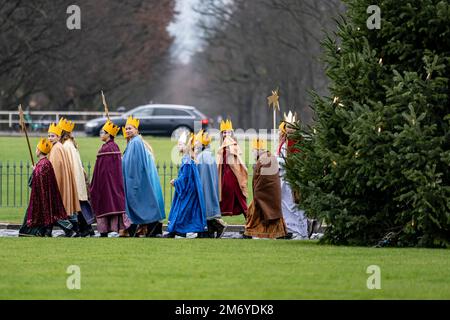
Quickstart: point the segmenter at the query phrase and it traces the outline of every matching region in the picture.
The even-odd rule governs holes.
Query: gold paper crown
[[[253,149],[260,150],[266,150],[267,148],[267,141],[263,139],[259,139],[253,139],[252,144]]]
[[[120,127],[116,126],[112,121],[108,120],[107,121],[103,127],[102,129],[106,132],[113,136],[114,137],[116,136],[120,129]]]
[[[122,127],[122,131],[124,138],[127,138],[127,135],[125,127]]]
[[[189,134],[189,138],[188,142],[190,143],[191,147],[194,147],[195,141],[195,135],[193,132]]]
[[[220,124],[220,129],[221,133],[223,131],[232,131],[233,129],[231,120],[222,121],[224,120],[222,120]]]
[[[130,125],[136,128],[137,129],[138,129],[140,120],[136,118],[132,118],[134,117],[131,115],[130,115],[127,120],[126,125],[126,126]]]
[[[61,118],[58,124],[59,127],[63,130],[70,133],[71,132],[73,131],[75,124],[75,123],[64,118]]]
[[[293,123],[297,122],[297,115],[296,113],[292,113],[292,111],[288,111],[290,112],[286,115],[286,113],[284,113],[284,120],[285,122],[293,124]]]
[[[195,141],[199,141],[202,145],[206,146],[210,144],[211,142],[211,138],[206,131],[205,133],[204,130],[200,130],[195,137]]]
[[[50,151],[52,147],[52,143],[48,140],[44,138],[41,138],[38,144],[37,143],[37,147],[42,153],[46,154],[50,153]]]
[[[62,130],[59,126],[54,123],[51,123],[48,130],[48,133],[53,133],[59,136],[63,135],[62,134]]]
[[[284,113],[284,120],[280,123],[279,128],[283,133],[286,133],[286,124],[293,124],[297,122],[297,115],[296,113],[292,113],[290,110],[288,114]]]

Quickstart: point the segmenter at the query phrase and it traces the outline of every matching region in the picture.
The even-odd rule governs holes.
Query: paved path
[[[18,230],[8,229],[0,229],[0,238],[5,237],[18,237]],[[222,239],[242,239],[242,234],[238,232],[235,232],[231,231],[233,232],[224,232]],[[55,237],[59,237],[64,235],[64,232],[61,230],[54,230],[52,234],[54,238]],[[316,234],[312,234],[311,239],[311,240],[318,239],[319,239],[324,235],[320,233],[314,233]],[[108,237],[113,238],[119,237],[118,236],[118,234],[114,232],[111,232]],[[92,237],[100,237],[100,234],[96,231],[94,236]],[[193,235],[189,237],[196,237]],[[165,234],[167,234],[166,231]]]
[[[244,232],[244,225],[228,225],[225,230],[222,239],[241,239]],[[21,225],[17,224],[0,223],[0,237],[18,237],[18,231]],[[53,237],[59,237],[64,235],[64,232],[57,227],[55,227],[52,233]],[[319,239],[323,236],[323,233],[313,233],[310,239],[312,240]],[[108,235],[112,238],[118,237],[118,233],[113,232]],[[195,238],[197,234],[193,233],[194,234],[188,234],[187,238]],[[163,233],[167,234],[166,230],[167,226],[164,225],[163,229]],[[95,230],[95,237],[100,237],[100,234]],[[96,225],[93,225],[94,229],[95,229]]]
[[[0,237],[18,237],[20,225],[14,224],[0,224]],[[243,226],[235,225],[228,227],[229,231],[225,231],[222,238],[227,239],[233,239],[242,238]],[[55,228],[52,233],[52,236],[55,237],[63,236],[64,232],[58,228]],[[118,233],[112,232],[108,236],[113,238],[118,237]],[[188,234],[188,238],[195,238],[197,234]],[[100,234],[95,230],[95,237],[100,237]],[[165,231],[164,234],[168,234]]]

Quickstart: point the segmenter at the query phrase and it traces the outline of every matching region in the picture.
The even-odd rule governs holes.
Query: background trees
[[[205,78],[205,84],[201,93],[211,99],[213,112],[231,117],[239,127],[271,128],[271,114],[267,108],[266,97],[276,86],[280,87],[282,96],[281,103],[282,111],[297,110],[305,122],[310,122],[312,118],[307,91],[312,89],[325,94],[327,81],[320,60],[321,54],[320,41],[324,35],[324,31],[334,29],[333,17],[337,16],[345,9],[341,2],[333,0],[329,1],[263,0],[256,1],[234,0],[218,0],[214,1],[202,0],[199,10],[204,17],[201,26],[206,44],[204,50],[195,57],[194,63]]]
[[[37,94],[45,95],[46,99],[39,101],[45,108],[78,109],[100,105],[98,93],[101,89],[110,94],[109,98],[117,105],[126,101],[130,103],[139,103],[151,94],[150,82],[157,80],[156,76],[166,64],[167,54],[172,40],[166,29],[174,14],[174,0],[158,0],[144,1],[130,0],[113,2],[104,0],[94,1],[81,0],[76,3],[81,9],[81,30],[69,30],[66,26],[66,19],[70,16],[65,12],[70,2],[9,0],[0,0],[0,104],[4,110],[17,108],[18,101],[22,102]]]

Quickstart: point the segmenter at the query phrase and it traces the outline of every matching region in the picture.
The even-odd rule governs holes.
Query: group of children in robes
[[[139,133],[139,120],[130,116],[122,129],[127,145],[123,155],[115,141],[120,128],[108,119],[100,132],[100,138],[104,143],[98,152],[91,182],[88,182],[72,132],[75,124],[63,118],[57,125],[52,123],[48,131],[48,139],[41,139],[35,152],[39,160],[34,169],[30,180],[31,194],[20,235],[50,236],[54,225],[61,227],[67,237],[95,235],[91,225],[95,222],[101,237],[107,237],[109,232],[117,232],[120,237],[162,237],[165,215],[163,195],[152,149]],[[203,129],[196,134],[183,133],[178,140],[177,148],[182,156],[177,178],[170,181],[175,192],[167,223],[167,237],[185,237],[189,234],[195,234],[199,238],[221,238],[226,226],[221,217],[244,214],[246,221],[244,238],[282,238],[307,239],[307,225],[304,212],[298,209],[298,204],[278,164],[283,162],[288,153],[297,151],[292,149],[294,142],[288,139],[289,123],[296,121],[291,115],[280,126],[280,142],[277,158],[268,151],[266,142],[258,139],[252,142],[256,161],[253,177],[253,200],[247,208],[247,191],[248,171],[241,157],[241,150],[235,138],[230,120],[221,123],[220,146],[215,158],[210,148],[211,138]]]

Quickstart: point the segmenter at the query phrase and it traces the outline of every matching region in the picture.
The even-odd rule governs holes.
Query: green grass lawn
[[[450,299],[450,250],[383,248],[385,249],[322,246],[310,241],[306,242],[275,240],[153,239],[88,238],[84,239],[71,239],[1,238],[0,243],[0,299]],[[66,286],[67,276],[66,270],[69,265],[78,265],[81,270],[81,290],[68,290]],[[368,265],[378,265],[381,270],[381,290],[370,290],[365,286],[369,276],[366,272]]]
[[[28,177],[32,172],[26,168],[26,163],[30,160],[28,148],[24,137],[0,137],[0,163],[2,175],[0,173],[0,221],[11,222],[17,223],[22,221],[29,197],[29,189],[27,185]],[[169,181],[177,175],[176,162],[171,162],[172,154],[178,154],[174,149],[177,143],[169,138],[148,136],[144,139],[151,144],[154,151],[156,163],[159,167],[159,172],[165,200],[166,216],[169,213],[172,199],[173,190],[170,185]],[[102,143],[98,137],[82,137],[76,139],[79,146],[80,154],[86,170],[91,177],[95,163],[96,155]],[[245,161],[249,164],[251,155],[248,148],[248,142],[242,142],[241,146],[244,152]],[[228,217],[224,219],[231,224],[237,224],[244,223],[243,215],[236,217]],[[116,140],[122,152],[125,150],[126,142],[121,135]],[[36,136],[29,139],[33,153],[39,139]],[[251,181],[251,175],[248,182],[249,194],[248,204],[252,198]],[[218,148],[217,143],[213,143],[212,148],[214,152]],[[249,173],[252,174],[251,164],[249,166]],[[21,160],[24,166],[20,168]],[[167,164],[164,170],[163,163]],[[15,169],[13,163],[17,163]],[[9,169],[6,168],[9,163]],[[172,169],[169,167],[172,163]],[[166,174],[164,179],[164,171]],[[14,184],[14,176],[16,180]]]

